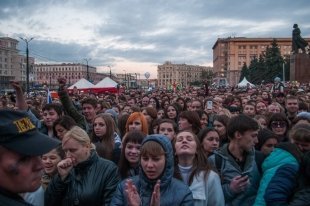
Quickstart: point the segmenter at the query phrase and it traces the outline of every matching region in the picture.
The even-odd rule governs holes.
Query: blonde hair
[[[84,130],[77,126],[73,126],[64,136],[62,140],[62,145],[64,145],[68,140],[72,138],[78,142],[83,145],[89,145],[91,149],[94,149],[94,146],[92,145],[89,137],[85,130]]]
[[[225,115],[229,117],[230,118],[232,118],[231,112],[227,109],[226,108],[222,108],[218,113],[218,115]]]

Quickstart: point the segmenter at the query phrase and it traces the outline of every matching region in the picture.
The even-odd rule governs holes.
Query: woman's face
[[[90,145],[84,144],[82,144],[76,140],[72,138],[68,139],[64,139],[66,140],[62,142],[62,146],[64,151],[66,155],[66,158],[70,158],[72,161],[74,166],[88,159],[88,158],[90,154]]]
[[[215,130],[217,130],[217,132],[218,132],[220,136],[225,136],[226,134],[226,127],[220,122],[216,120],[215,120],[213,124]]]
[[[50,176],[52,176],[57,173],[57,164],[62,160],[61,158],[56,151],[56,149],[54,149],[49,152],[49,153],[42,155],[42,162],[44,170],[44,172]]]
[[[266,105],[262,102],[258,102],[256,105],[256,110],[257,114],[264,115],[266,113],[267,109]]]
[[[156,179],[161,175],[165,168],[165,155],[163,154],[161,155],[152,156],[150,155],[146,155],[141,157],[141,166],[144,172],[147,177],[148,178],[152,180]]]
[[[262,118],[259,118],[257,121],[262,128],[266,128],[267,126],[267,124],[266,119]]]
[[[157,115],[158,120],[159,119],[163,119],[164,115],[164,110],[160,109],[159,111],[158,109]]]
[[[202,114],[202,116],[200,120],[201,126],[203,128],[207,126],[208,124],[208,116],[206,114]]]
[[[156,103],[155,99],[151,98],[149,101],[149,103],[152,107],[156,109]]]
[[[177,114],[176,109],[172,106],[168,106],[167,111],[167,115],[169,119],[173,119],[176,118]]]
[[[164,109],[166,109],[169,105],[169,101],[163,100],[164,102],[163,107],[164,105]]]
[[[190,124],[186,118],[183,118],[181,116],[178,122],[179,129],[180,131],[189,129],[190,131],[192,128],[192,124]]]
[[[273,151],[275,147],[278,143],[278,142],[276,138],[271,138],[269,139],[265,142],[261,148],[261,152],[265,155],[267,156],[268,155]]]
[[[183,111],[184,105],[184,100],[183,102],[180,98],[180,101],[179,99],[177,103],[181,106],[181,107]]]
[[[285,121],[275,121],[271,122],[271,128],[274,133],[279,136],[283,136],[285,133],[287,129],[287,125]]]
[[[101,117],[99,117],[95,119],[93,124],[93,128],[94,132],[97,137],[103,137],[107,132],[107,126],[105,120]]]
[[[58,123],[55,127],[56,134],[59,139],[62,140],[65,134],[68,130],[64,128],[64,127],[59,124]]]
[[[143,110],[142,113],[146,119],[149,125],[151,124],[152,120],[151,116],[148,114],[146,110]]]
[[[185,131],[177,134],[176,138],[175,147],[175,152],[178,157],[185,155],[188,156],[194,156],[197,150],[197,145],[194,137],[192,133]]]
[[[138,164],[140,156],[140,154],[141,144],[138,143],[128,142],[125,147],[125,157],[131,166],[134,167]]]
[[[219,135],[218,133],[214,131],[211,131],[207,133],[207,134],[204,138],[202,142],[202,146],[204,150],[206,153],[207,154],[213,153],[213,151],[219,148],[219,142],[220,140]]]
[[[138,131],[142,131],[142,123],[140,119],[138,118],[136,119],[130,123],[129,124],[129,131],[137,130]]]

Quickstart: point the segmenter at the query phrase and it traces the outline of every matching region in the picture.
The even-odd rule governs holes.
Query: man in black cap
[[[43,168],[40,156],[48,152],[60,144],[58,140],[50,138],[47,136],[39,132],[31,121],[27,113],[18,111],[6,110],[0,110],[0,206],[8,206],[12,205],[16,206],[23,205],[30,205],[23,200],[19,193],[32,192],[39,188]]]

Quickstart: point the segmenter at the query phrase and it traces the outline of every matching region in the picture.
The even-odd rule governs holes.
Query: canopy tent
[[[118,87],[117,89],[118,83],[111,79],[112,78],[106,77],[104,79],[99,82],[94,86],[92,87],[92,91],[95,93],[101,93],[106,92],[117,93],[118,91]]]
[[[246,78],[245,76],[242,81],[240,83],[239,82],[237,86],[240,88],[243,87],[247,87],[249,85],[250,88],[255,87],[255,85],[249,82]]]
[[[67,89],[69,90],[73,90],[75,88],[80,91],[88,91],[95,86],[90,82],[87,80],[83,78],[81,79]]]

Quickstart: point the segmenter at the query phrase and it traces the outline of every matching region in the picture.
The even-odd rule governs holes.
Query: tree
[[[240,83],[242,81],[245,76],[248,80],[248,77],[249,73],[248,68],[245,62],[244,62],[243,66],[241,70],[241,73],[239,81]]]
[[[282,66],[284,62],[284,60],[282,56],[276,40],[275,38],[272,43],[270,49],[268,46],[266,50],[265,62],[266,68],[265,75],[264,75],[266,79],[264,80],[267,82],[273,82],[273,79],[278,76],[278,77],[282,76]]]
[[[273,82],[273,79],[278,76],[278,77],[282,77],[282,68],[284,60],[282,56],[281,55],[279,47],[278,47],[276,39],[274,39],[271,45],[271,47],[267,47],[266,51],[259,55],[259,58],[254,57],[250,63],[250,64],[248,68],[248,80],[251,82],[255,84],[260,84],[264,79],[264,82]],[[286,72],[289,72],[289,66],[286,70]],[[288,65],[290,64],[285,64]],[[290,74],[285,74],[288,75]]]
[[[211,70],[202,70],[201,77],[203,83],[206,79],[209,83],[211,83],[214,76],[214,72]]]

